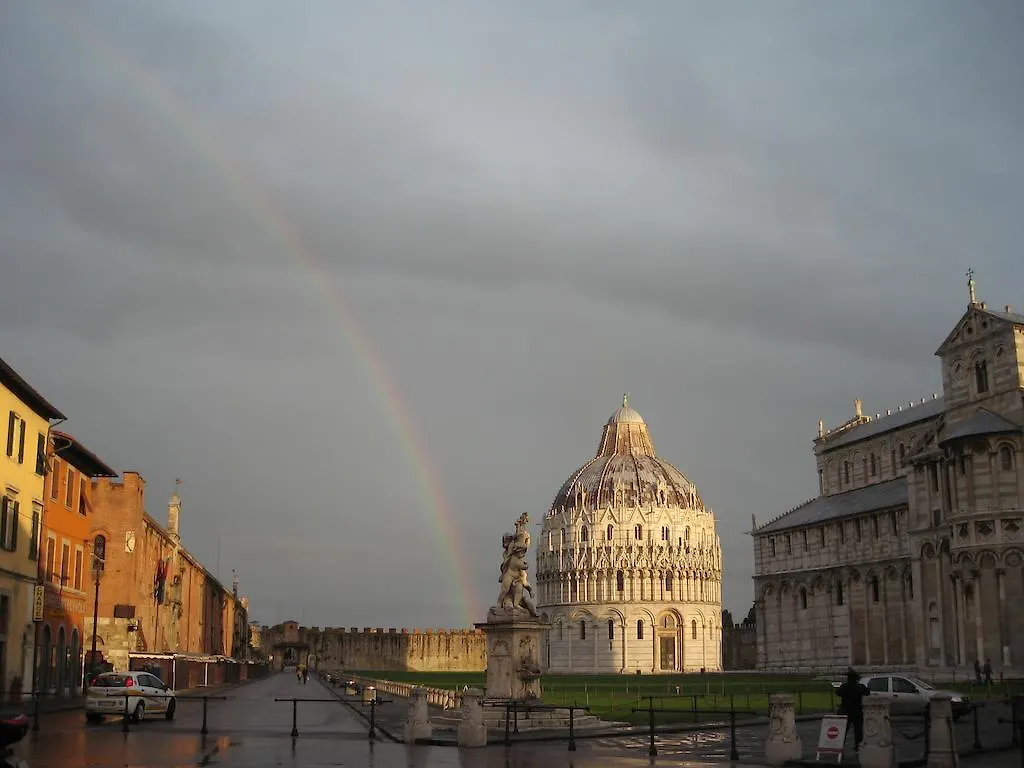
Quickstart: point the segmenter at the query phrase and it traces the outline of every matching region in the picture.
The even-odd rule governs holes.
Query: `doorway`
[[[660,663],[661,670],[675,670],[676,666],[675,637],[664,637],[659,637]]]

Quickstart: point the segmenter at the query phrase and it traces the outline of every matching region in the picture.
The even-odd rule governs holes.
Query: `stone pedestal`
[[[802,743],[796,730],[795,718],[794,697],[789,694],[772,694],[769,699],[770,707],[770,720],[769,733],[766,745],[765,756],[766,762],[770,765],[781,765],[791,760],[798,760],[802,758]]]
[[[541,651],[545,634],[551,626],[540,621],[524,610],[504,611],[492,608],[489,612],[487,622],[475,624],[487,635],[487,667],[485,696],[490,699],[503,699],[532,700],[541,698]]]
[[[421,687],[414,687],[410,693],[407,718],[404,728],[404,742],[411,745],[418,739],[430,739],[432,735],[432,725],[430,721],[426,690]]]
[[[487,733],[483,718],[483,709],[482,704],[483,692],[478,689],[472,689],[462,692],[462,704],[461,717],[458,729],[458,747],[482,747],[487,745]]]
[[[890,721],[890,701],[883,697],[867,696],[862,702],[864,718],[864,739],[859,752],[859,765],[863,768],[893,768],[897,765]]]
[[[929,746],[927,768],[959,768],[959,758],[956,748],[952,724],[951,696],[947,694],[937,694],[930,699]]]

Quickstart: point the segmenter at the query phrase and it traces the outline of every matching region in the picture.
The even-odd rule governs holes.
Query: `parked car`
[[[176,707],[175,693],[155,675],[147,672],[135,671],[123,673],[104,673],[93,678],[87,690],[85,707],[87,720],[98,723],[105,716],[123,716],[126,711],[134,721],[140,722],[149,714],[163,714],[168,721],[174,718]]]
[[[864,675],[859,681],[868,688],[872,696],[884,696],[890,700],[890,714],[895,715],[923,715],[932,697],[938,694],[949,695],[951,702],[953,719],[957,720],[971,711],[972,703],[967,695],[954,691],[939,689],[913,676],[894,674]],[[832,682],[833,687],[838,689],[842,682]]]

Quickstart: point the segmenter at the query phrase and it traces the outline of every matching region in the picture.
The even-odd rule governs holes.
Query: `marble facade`
[[[976,300],[971,282],[972,301],[936,353],[941,362],[943,394],[869,417],[857,400],[853,419],[829,431],[821,423],[814,444],[820,496],[753,530],[759,669],[836,671],[847,666],[928,669],[938,674],[990,660],[997,673],[1024,669],[1024,614],[1010,608],[1024,599],[1024,315],[991,309]]]
[[[623,405],[605,424],[596,455],[568,478],[545,516],[537,549],[536,581],[540,616],[552,624],[544,654],[545,666],[552,672],[649,674],[721,669],[722,638],[721,585],[721,550],[712,512],[706,508],[695,486],[675,467],[657,457],[645,422],[624,397]]]

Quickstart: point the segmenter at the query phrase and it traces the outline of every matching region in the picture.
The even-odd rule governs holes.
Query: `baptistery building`
[[[568,476],[544,518],[537,553],[535,580],[541,617],[550,623],[544,658],[550,672],[651,674],[721,669],[721,551],[712,512],[704,504],[694,484],[673,465],[657,457],[646,423],[626,398],[604,425],[596,455]]]

